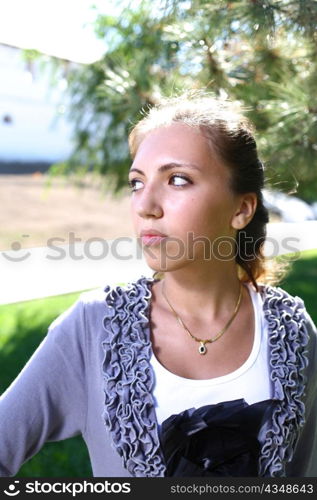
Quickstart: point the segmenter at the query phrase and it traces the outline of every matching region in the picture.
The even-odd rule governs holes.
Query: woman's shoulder
[[[105,307],[119,307],[125,300],[129,300],[129,302],[137,302],[140,298],[149,297],[151,293],[150,289],[150,285],[153,279],[142,275],[142,276],[137,279],[123,283],[107,284],[104,286],[96,289],[81,293],[78,302],[82,304],[84,308],[93,310],[102,307],[104,310]]]
[[[307,332],[308,336],[313,337],[316,343],[317,333],[316,327],[308,311],[307,310],[303,299],[297,295],[293,295],[284,289],[278,286],[275,286],[260,284],[259,289],[262,298],[264,313],[268,319],[270,318],[274,318],[284,324],[288,323],[290,324],[295,323],[303,325],[303,329]]]
[[[151,290],[150,285],[154,278],[142,276],[135,280],[124,283],[112,284],[108,284],[102,287],[81,293],[78,299],[73,306],[58,318],[58,321],[63,320],[70,315],[74,317],[74,314],[82,319],[89,327],[100,324],[100,322],[104,322],[107,318],[111,318],[119,312],[122,319],[124,315],[133,315],[133,311],[137,309],[141,311],[143,305],[145,310],[149,302],[148,300],[151,296]]]
[[[143,304],[145,309],[148,303],[148,299],[151,294],[149,284],[152,279],[142,275],[139,279],[125,283],[107,285],[88,291],[82,292],[78,298],[68,309],[63,312],[50,324],[49,331],[54,331],[63,330],[68,333],[72,330],[76,330],[77,334],[81,331],[83,334],[88,331],[100,331],[100,326],[104,324],[108,318],[112,318],[119,313],[122,319],[124,315],[133,317],[133,312],[137,309],[141,312],[140,303]]]
[[[297,305],[303,305],[304,303],[302,299],[298,295],[293,295],[280,286],[274,286],[267,284],[260,283],[258,285],[260,294],[264,300],[279,302],[286,304]]]
[[[274,286],[266,284],[259,284],[259,292],[261,295],[264,305],[278,307],[282,309],[287,309],[291,312],[293,310],[300,310],[307,313],[306,309],[305,304],[302,298],[296,295],[293,295],[287,291],[283,288],[278,286]]]

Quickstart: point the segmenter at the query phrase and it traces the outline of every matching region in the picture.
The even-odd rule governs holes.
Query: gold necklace
[[[242,293],[242,285],[240,281],[240,288],[239,295],[233,314],[223,328],[213,337],[209,339],[204,340],[198,338],[192,334],[183,322],[170,303],[166,296],[164,292],[164,280],[162,283],[162,293],[164,297],[176,318],[181,325],[187,332],[191,338],[200,343],[198,350],[199,354],[203,355],[207,353],[206,343],[212,343],[219,339],[225,332],[228,329],[238,312],[241,301]]]

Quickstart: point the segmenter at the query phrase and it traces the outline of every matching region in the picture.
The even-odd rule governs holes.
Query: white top
[[[155,376],[154,399],[157,418],[159,425],[172,414],[177,414],[191,407],[197,408],[206,405],[243,398],[249,404],[272,398],[272,392],[269,374],[268,332],[267,324],[264,316],[261,295],[255,291],[251,285],[247,285],[253,305],[255,320],[255,327],[253,347],[247,360],[236,370],[226,375],[210,379],[197,380],[185,378],[172,373],[159,362],[153,353],[150,360]],[[188,406],[188,397],[190,393],[190,406]]]

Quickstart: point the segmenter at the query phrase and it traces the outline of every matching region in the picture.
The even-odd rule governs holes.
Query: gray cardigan
[[[143,277],[125,287],[106,287],[104,291],[84,293],[75,304],[52,323],[46,337],[16,379],[0,398],[0,476],[14,476],[23,463],[39,451],[46,441],[55,441],[81,434],[87,444],[94,476],[103,477],[162,477],[166,473],[160,445],[152,392],[155,377],[150,363],[151,352],[150,329],[148,316],[153,278]],[[283,289],[264,286],[261,290],[264,303],[264,312],[269,328],[270,373],[273,388],[273,398],[279,400],[260,436],[261,448],[259,467],[259,476],[278,476],[317,477],[317,368],[316,329],[301,300],[288,294]]]

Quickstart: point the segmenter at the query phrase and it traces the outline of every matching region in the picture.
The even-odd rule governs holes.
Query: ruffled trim
[[[273,383],[273,398],[281,400],[273,412],[271,422],[266,431],[266,437],[261,452],[259,465],[260,469],[260,475],[272,477],[285,476],[285,467],[287,462],[291,461],[299,434],[300,429],[305,423],[305,410],[304,397],[306,381],[305,372],[308,362],[306,347],[309,339],[304,316],[305,307],[302,300],[297,297],[293,297],[280,288],[265,286],[264,291],[264,314],[268,324],[269,335],[268,340],[270,352],[270,377]]]
[[[135,477],[162,477],[167,474],[158,434],[158,428],[152,392],[154,385],[154,375],[150,360],[152,352],[148,311],[152,294],[150,286],[155,280],[144,276],[127,287],[106,288],[106,312],[103,323],[105,331],[105,339],[102,344],[104,352],[103,366],[105,405],[103,416],[114,446],[122,458],[124,467]],[[269,327],[270,375],[273,385],[273,398],[279,400],[259,437],[262,446],[259,461],[259,476],[285,476],[285,466],[292,458],[300,430],[305,420],[304,394],[306,381],[304,373],[308,363],[305,347],[308,342],[308,334],[303,313],[305,309],[302,300],[291,296],[281,289],[265,286],[263,290],[264,313]]]
[[[156,415],[152,393],[154,382],[154,375],[150,363],[151,349],[149,321],[147,315],[151,294],[148,284],[151,279],[143,277],[136,282],[131,284],[125,289],[119,286],[111,290],[107,286],[106,293],[107,311],[103,321],[106,337],[102,344],[104,352],[103,366],[105,406],[103,415],[106,427],[111,435],[114,447],[123,459],[123,465],[133,476],[140,477],[164,476],[165,468],[158,435]]]

